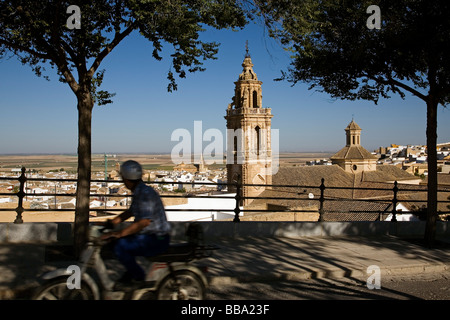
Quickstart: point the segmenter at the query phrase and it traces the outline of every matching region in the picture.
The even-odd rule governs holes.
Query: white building
[[[412,213],[410,213],[408,208],[401,203],[398,203],[396,209],[397,209],[396,220],[399,221],[420,221],[420,220],[417,216]],[[391,212],[386,218],[384,221],[391,221],[393,216]]]
[[[170,221],[211,221],[218,220],[233,219],[235,215],[234,210],[236,205],[235,194],[229,193],[230,194],[217,195],[222,198],[188,198],[188,204],[165,206],[167,218]],[[187,209],[195,209],[206,210],[204,211],[191,211]],[[175,209],[178,211],[170,211],[170,209]],[[219,210],[221,211],[214,211]]]

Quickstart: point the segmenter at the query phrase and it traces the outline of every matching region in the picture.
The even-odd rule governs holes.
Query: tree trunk
[[[428,180],[427,203],[427,216],[425,232],[425,242],[427,246],[432,247],[434,244],[436,231],[437,211],[437,149],[436,151],[437,143],[437,111],[438,103],[431,98],[427,102],[427,127],[426,131],[427,135],[427,153],[428,157],[427,161],[428,165]]]
[[[93,104],[93,100],[91,95],[89,92],[77,96],[78,100],[78,175],[77,180],[76,203],[74,229],[74,247],[77,258],[78,257],[86,242],[88,237],[89,217],[89,210],[91,170],[91,124]]]

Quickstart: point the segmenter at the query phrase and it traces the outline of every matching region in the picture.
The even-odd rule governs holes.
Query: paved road
[[[450,299],[450,271],[436,273],[424,273],[417,275],[385,276],[381,278],[381,289],[368,289],[366,279],[345,278],[333,279],[311,279],[295,281],[286,281],[259,283],[255,283],[237,284],[225,286],[212,286],[207,299],[216,300],[236,300],[238,299],[253,300],[338,300],[342,299],[349,300],[384,300],[388,299],[403,300],[413,300],[417,299],[436,300],[446,300]]]
[[[209,275],[214,286],[210,299],[275,299],[282,300],[315,299],[411,299],[415,298],[432,299],[436,298],[449,299],[447,293],[450,265],[450,247],[446,245],[433,249],[428,249],[413,242],[387,236],[373,237],[355,237],[310,238],[306,237],[300,239],[252,237],[233,239],[222,239],[216,243],[220,248],[213,256],[198,262],[208,267]],[[36,277],[49,269],[49,263],[62,262],[67,269],[65,250],[57,250],[49,245],[25,244],[0,244],[0,298],[11,299],[23,297],[22,293],[28,289],[37,285]],[[382,276],[380,290],[369,290],[366,285],[367,275],[366,270],[373,266],[379,267]],[[418,274],[436,274],[446,278],[435,280],[416,279],[417,287],[406,285]],[[387,275],[405,275],[405,281],[396,280],[390,281]],[[119,272],[119,268],[112,267],[110,271]],[[304,280],[312,277],[320,278],[315,280]],[[423,291],[433,287],[433,291]]]

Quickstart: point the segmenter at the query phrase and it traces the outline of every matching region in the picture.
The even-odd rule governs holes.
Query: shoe
[[[113,290],[116,291],[133,291],[140,288],[144,283],[143,281],[139,281],[132,279],[132,280],[125,282],[119,282],[119,281],[114,284]]]
[[[117,282],[125,283],[129,282],[134,279],[133,278],[131,274],[127,271],[121,276],[122,277],[118,279]]]
[[[117,280],[114,286],[114,290],[117,291],[132,291],[137,289],[141,286],[143,285],[144,281],[137,280],[132,277],[129,273],[125,272],[120,279]]]

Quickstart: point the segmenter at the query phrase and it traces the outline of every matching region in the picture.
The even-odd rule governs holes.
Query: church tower
[[[346,171],[350,173],[358,173],[366,171],[376,171],[377,160],[378,158],[373,155],[363,147],[361,145],[361,128],[353,119],[345,129],[346,135],[346,146],[331,157],[332,163],[340,166]]]
[[[262,82],[258,80],[257,76],[253,69],[253,64],[247,48],[244,60],[242,64],[243,70],[235,84],[235,91],[232,103],[228,105],[227,113],[225,117],[227,124],[227,178],[230,191],[236,191],[232,183],[238,182],[244,184],[255,184],[258,186],[242,186],[242,197],[255,197],[265,190],[265,185],[272,184],[272,160],[271,137],[271,108],[262,108],[262,91],[261,86]],[[245,199],[242,204],[245,206],[251,203],[255,199]]]

